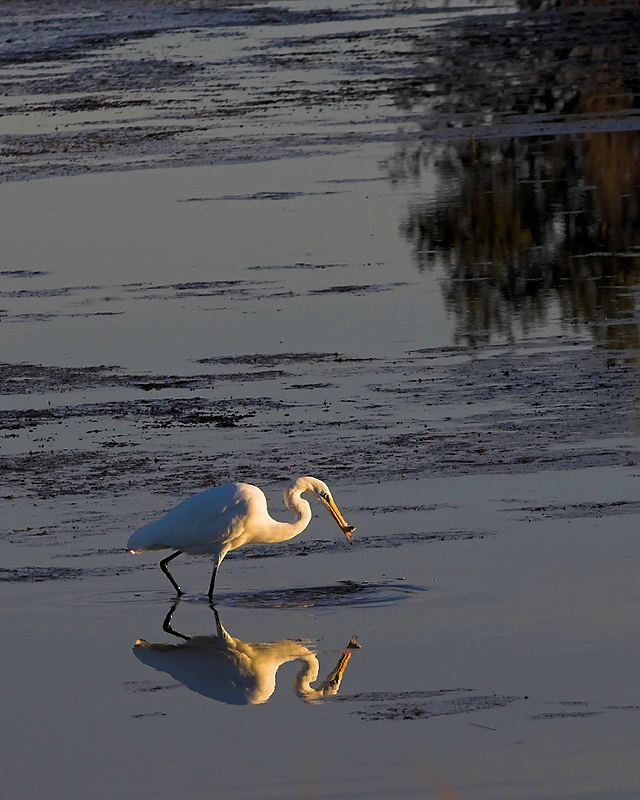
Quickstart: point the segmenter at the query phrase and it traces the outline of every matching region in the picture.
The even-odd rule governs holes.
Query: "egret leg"
[[[181,555],[182,551],[176,551],[176,552],[164,559],[159,562],[159,566],[163,572],[167,577],[175,589],[178,596],[182,595],[183,593],[178,584],[170,573],[167,564],[172,560],[178,556]]]
[[[221,624],[218,612],[214,604],[211,604],[210,607],[213,612],[215,618],[217,631],[217,636],[222,636],[223,632],[221,629]]]
[[[178,632],[173,629],[171,624],[173,615],[178,604],[178,601],[174,602],[166,616],[163,625],[163,630],[168,633],[188,641],[191,637],[185,635]]]
[[[213,567],[212,575],[208,592],[208,597],[210,602],[214,601],[213,600],[213,594],[218,565],[216,562]]]

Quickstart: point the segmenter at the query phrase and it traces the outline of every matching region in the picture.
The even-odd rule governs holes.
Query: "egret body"
[[[234,483],[210,488],[186,499],[158,520],[143,526],[129,537],[127,547],[134,555],[149,550],[175,550],[172,554],[159,562],[161,568],[179,595],[183,593],[168,569],[168,562],[183,553],[194,555],[212,554],[213,558],[213,570],[208,593],[209,599],[212,600],[217,570],[227,553],[246,544],[278,543],[288,540],[305,530],[312,517],[311,506],[301,496],[303,492],[308,492],[327,508],[347,538],[351,538],[354,526],[348,525],[335,503],[327,485],[319,479],[309,476],[296,478],[283,493],[286,507],[295,514],[292,522],[279,522],[268,514],[266,497],[258,487],[243,483]]]

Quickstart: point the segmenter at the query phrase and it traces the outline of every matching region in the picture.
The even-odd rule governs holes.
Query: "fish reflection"
[[[302,643],[286,640],[264,643],[244,642],[231,636],[223,627],[216,609],[212,607],[216,625],[216,635],[198,636],[187,636],[174,630],[171,623],[177,604],[173,604],[164,621],[163,630],[183,640],[180,644],[150,643],[143,639],[137,639],[133,652],[140,661],[157,670],[168,674],[191,690],[209,698],[233,705],[252,705],[266,702],[274,692],[277,670],[284,662],[301,661],[303,665],[294,678],[294,691],[299,698],[311,703],[321,697],[337,693],[352,652],[360,647],[354,635],[343,651],[336,666],[316,688],[311,686],[318,677],[320,666],[316,654]]]

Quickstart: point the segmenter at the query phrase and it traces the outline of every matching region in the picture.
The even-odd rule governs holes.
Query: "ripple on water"
[[[222,605],[253,608],[296,608],[317,607],[362,606],[390,604],[406,598],[413,594],[428,591],[426,587],[403,583],[376,583],[349,581],[342,581],[334,585],[278,589],[252,593],[243,593],[222,595],[217,599]]]

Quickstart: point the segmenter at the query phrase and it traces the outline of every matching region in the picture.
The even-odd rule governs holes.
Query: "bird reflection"
[[[233,705],[252,705],[266,702],[274,692],[277,671],[281,664],[292,661],[302,661],[302,666],[294,678],[294,692],[303,701],[312,703],[323,696],[337,694],[343,675],[353,650],[360,648],[354,635],[343,651],[336,666],[316,688],[310,685],[317,680],[320,665],[314,652],[301,643],[287,640],[267,643],[248,643],[232,637],[223,627],[216,609],[212,606],[216,627],[216,635],[198,636],[187,636],[172,629],[172,617],[178,604],[173,604],[164,621],[163,630],[183,640],[180,644],[150,643],[143,639],[136,640],[133,652],[139,660],[159,671],[167,673],[191,690],[209,698]]]

